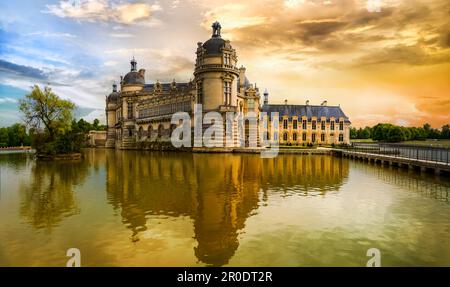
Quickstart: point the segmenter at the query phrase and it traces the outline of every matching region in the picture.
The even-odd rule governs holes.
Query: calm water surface
[[[0,266],[66,266],[66,249],[74,247],[81,249],[82,266],[223,266],[363,266],[367,263],[366,250],[373,247],[380,249],[383,266],[440,265],[450,266],[450,182],[448,178],[438,178],[413,172],[326,156],[281,155],[274,159],[262,159],[256,155],[168,153],[102,150],[85,150],[85,160],[77,162],[36,162],[26,155],[0,155],[1,182],[0,191]]]

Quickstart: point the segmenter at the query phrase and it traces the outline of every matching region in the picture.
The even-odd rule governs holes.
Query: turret
[[[199,42],[196,51],[197,56],[196,65],[194,73],[195,77],[195,82],[197,86],[197,103],[203,104],[204,110],[217,110],[235,108],[237,103],[237,86],[236,82],[239,75],[239,71],[236,67],[237,58],[236,53],[229,42],[221,38],[221,24],[215,21],[212,26],[212,34],[210,39],[203,43]]]

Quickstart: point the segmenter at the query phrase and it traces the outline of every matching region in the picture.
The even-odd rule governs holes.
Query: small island
[[[84,146],[87,140],[87,132],[92,129],[97,130],[105,129],[99,125],[97,118],[92,125],[82,119],[77,122],[74,118],[74,111],[77,107],[71,101],[62,99],[51,90],[48,86],[42,89],[36,84],[30,93],[20,100],[19,105],[19,109],[23,116],[25,123],[28,128],[32,146],[36,151],[36,158],[40,160],[78,160],[82,158],[81,148]]]

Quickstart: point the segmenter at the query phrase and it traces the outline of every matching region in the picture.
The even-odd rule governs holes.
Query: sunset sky
[[[356,127],[384,122],[405,125],[422,125],[428,121],[434,128],[450,122],[450,0],[388,0],[384,1],[342,0],[182,0],[152,1],[98,0],[60,1],[21,0],[22,1],[0,1],[0,127],[20,121],[16,101],[25,95],[33,84],[50,84],[60,96],[70,99],[80,107],[79,115],[91,120],[97,118],[104,119],[105,96],[110,93],[112,82],[129,71],[129,61],[134,55],[140,68],[146,68],[146,82],[163,81],[187,81],[192,78],[197,42],[205,42],[211,35],[211,23],[217,20],[222,24],[222,37],[230,40],[239,57],[238,65],[244,65],[247,69],[248,78],[261,89],[268,88],[271,103],[283,103],[286,98],[290,104],[304,104],[307,99],[313,104],[319,104],[326,99],[330,105],[340,105]]]

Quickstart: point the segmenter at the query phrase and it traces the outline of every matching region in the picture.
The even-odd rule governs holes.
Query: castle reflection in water
[[[120,209],[123,222],[132,232],[132,240],[139,240],[139,232],[146,230],[146,218],[151,215],[188,216],[193,218],[195,237],[199,245],[195,248],[195,255],[202,262],[213,265],[222,265],[227,263],[238,247],[238,233],[244,226],[246,220],[252,213],[267,197],[267,190],[274,186],[278,190],[296,190],[302,193],[336,191],[348,174],[348,162],[327,156],[306,157],[280,156],[274,159],[262,159],[254,155],[218,154],[214,155],[185,153],[145,154],[141,152],[122,152],[106,151],[107,189],[108,200],[115,209]]]
[[[32,235],[35,241],[42,230],[50,238],[61,236],[68,241],[61,232],[78,233],[82,236],[73,242],[85,250],[93,247],[91,238],[97,238],[99,246],[115,243],[116,251],[123,247],[131,258],[140,252],[151,254],[142,244],[148,240],[147,234],[161,234],[159,244],[175,239],[164,237],[161,232],[170,225],[168,221],[182,220],[183,228],[189,231],[180,234],[190,239],[183,247],[197,263],[216,266],[226,265],[236,255],[243,233],[247,233],[250,223],[249,218],[255,215],[263,215],[266,205],[276,211],[275,201],[289,201],[295,197],[308,197],[313,201],[310,206],[318,206],[318,198],[329,199],[342,198],[349,190],[359,189],[361,183],[367,178],[382,184],[389,183],[394,190],[399,187],[427,197],[447,201],[450,188],[449,183],[426,177],[419,173],[381,167],[330,156],[280,155],[273,159],[261,159],[259,155],[243,154],[217,154],[171,153],[90,149],[85,151],[85,160],[73,162],[40,162],[30,158],[6,157],[0,158],[0,166],[9,172],[22,174],[19,181],[6,177],[6,186],[19,188],[19,203],[3,206],[9,210],[4,215],[15,214],[18,207],[20,220],[35,231],[23,231],[24,245]],[[104,258],[112,251],[95,249],[94,253],[84,258],[93,265],[113,264],[114,260]],[[382,196],[377,202],[384,203]],[[136,243],[142,247],[138,252]],[[179,236],[176,232],[168,236]],[[97,264],[96,257],[102,258]],[[177,257],[169,251],[165,253]],[[116,242],[117,237],[124,241]],[[405,202],[403,197],[398,202]]]

